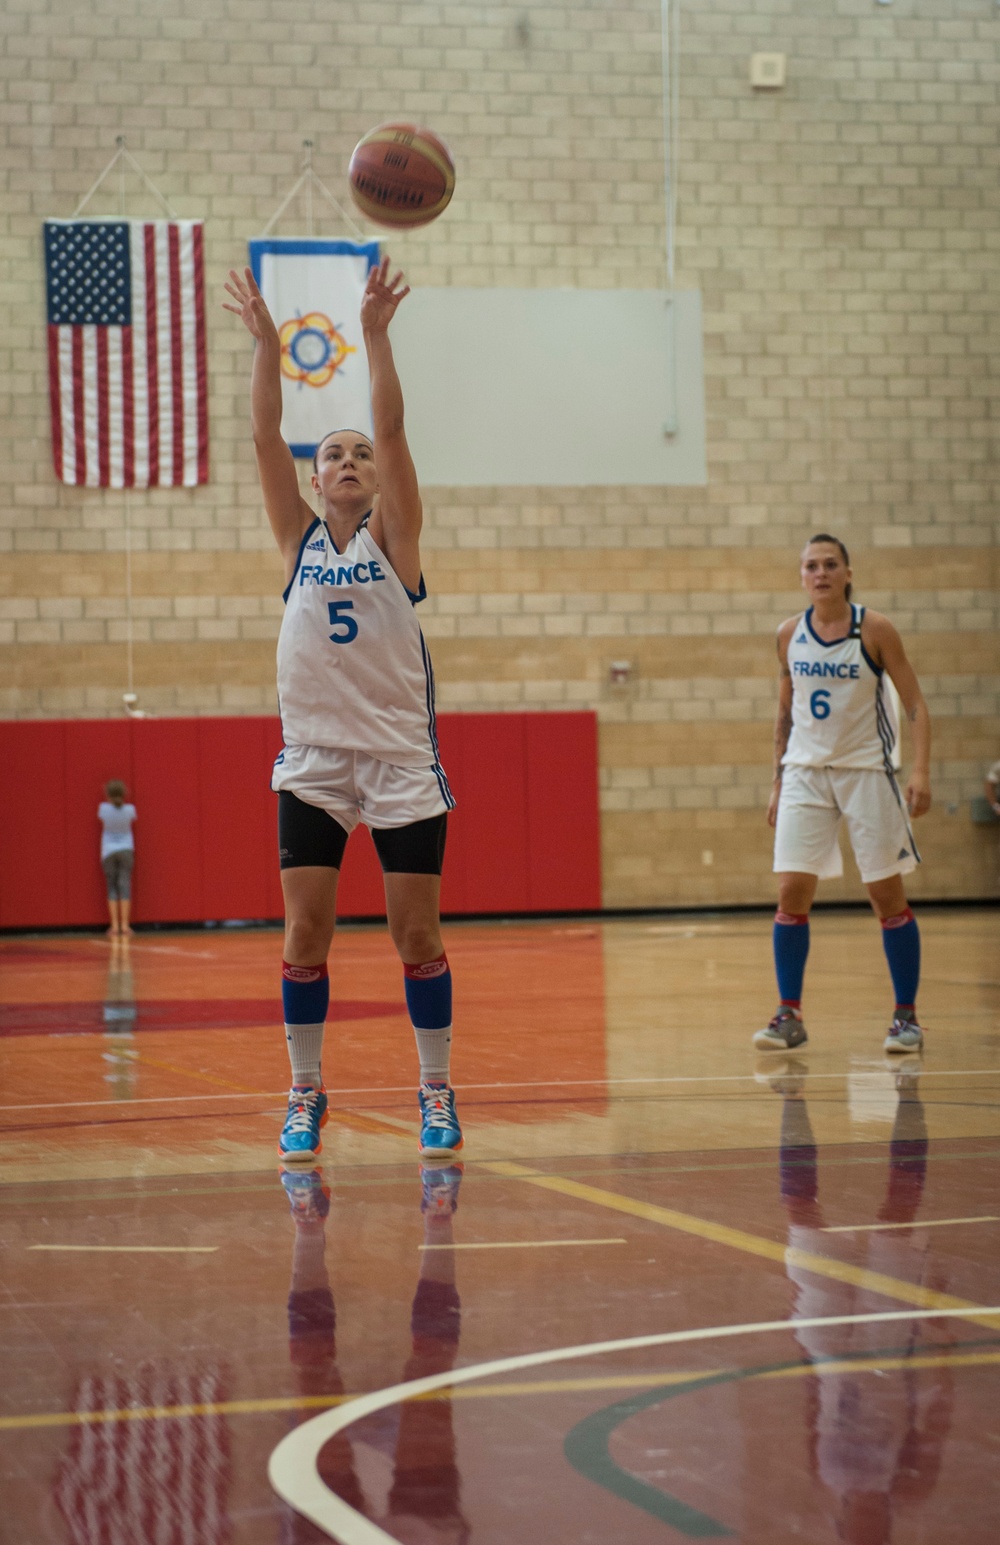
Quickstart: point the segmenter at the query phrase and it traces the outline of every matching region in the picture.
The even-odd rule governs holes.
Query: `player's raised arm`
[[[361,306],[361,320],[370,371],[375,456],[379,487],[378,498],[371,524],[373,538],[382,547],[400,581],[410,590],[417,592],[420,580],[419,540],[422,524],[422,508],[417,477],[405,435],[403,395],[388,334],[389,325],[401,300],[410,292],[400,272],[389,278],[389,260],[385,257],[378,268],[371,270]]]
[[[890,621],[880,614],[867,611],[862,631],[864,640],[875,660],[887,673],[895,686],[911,730],[913,742],[913,765],[904,792],[904,797],[911,816],[916,818],[926,813],[931,804],[929,773],[931,734],[929,712],[916,675],[907,657],[899,633]]]
[[[278,546],[285,558],[287,580],[294,564],[303,533],[313,518],[313,512],[300,494],[292,453],[280,433],[282,410],[280,375],[280,343],[277,330],[250,268],[245,268],[242,276],[231,269],[225,288],[235,303],[223,302],[224,308],[239,316],[255,341],[251,383],[251,426],[259,476],[266,512]]]
[[[774,777],[767,812],[768,825],[775,827],[782,780],[782,759],[787,749],[792,726],[792,709],[793,691],[792,678],[787,657],[788,644],[797,619],[792,618],[783,623],[777,633],[777,651],[779,663],[779,694],[774,736]]]

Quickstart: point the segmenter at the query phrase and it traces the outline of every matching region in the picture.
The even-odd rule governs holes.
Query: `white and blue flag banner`
[[[360,325],[360,304],[369,273],[380,261],[379,243],[307,238],[260,238],[249,241],[250,266],[277,327],[281,342],[282,432],[295,457],[311,459],[322,438],[333,429],[352,428],[372,436],[369,371]]]

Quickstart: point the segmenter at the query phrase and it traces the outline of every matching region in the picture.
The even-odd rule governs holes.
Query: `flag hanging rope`
[[[667,287],[667,304],[669,317],[668,402],[664,433],[668,438],[678,433],[677,340],[677,319],[674,293],[675,273],[675,240],[679,131],[679,0],[661,0],[661,48],[663,119],[665,216],[665,252]]]
[[[154,195],[170,219],[178,219],[177,214],[169,202],[147,175],[139,163],[127,149],[124,135],[116,136],[116,150],[114,155],[73,212],[72,219],[77,219],[83,210],[115,168],[119,168],[120,180],[119,187],[121,203],[121,213],[124,214],[124,180],[126,167],[132,169],[138,176],[148,191]]]
[[[123,698],[127,713],[132,714],[136,701],[134,686],[134,639],[131,526],[131,505],[128,487],[124,491],[125,586],[126,622],[126,691]],[[119,173],[119,214],[124,220],[126,209],[126,177],[127,161],[123,136],[119,136],[116,142],[119,149],[118,159]]]
[[[262,232],[263,237],[270,235],[278,221],[300,192],[305,189],[307,236],[311,238],[314,234],[314,217],[313,194],[316,189],[340,217],[356,239],[363,241],[367,239],[364,232],[314,170],[312,162],[313,141],[306,138],[303,142],[304,158],[300,174]]]

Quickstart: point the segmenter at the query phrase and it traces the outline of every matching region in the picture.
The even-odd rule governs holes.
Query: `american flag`
[[[52,437],[55,474],[64,483],[97,487],[193,486],[208,481],[208,437],[202,221],[51,220],[44,224]]]

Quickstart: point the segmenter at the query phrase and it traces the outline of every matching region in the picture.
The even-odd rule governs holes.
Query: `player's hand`
[[[248,266],[241,277],[235,269],[229,271],[229,278],[224,287],[236,303],[222,302],[223,307],[238,315],[253,337],[258,340],[277,339],[277,330],[251,270]]]
[[[399,270],[390,280],[389,275],[389,259],[386,255],[378,266],[370,271],[361,304],[360,317],[363,329],[369,332],[387,329],[399,304],[410,292],[410,287],[406,285],[403,274]]]
[[[773,785],[767,809],[767,818],[768,824],[772,829],[775,828],[776,824],[781,788],[781,783],[779,779]]]
[[[928,775],[921,772],[913,771],[908,781],[905,790],[905,800],[910,816],[914,819],[921,817],[928,811],[931,805],[931,795]]]

